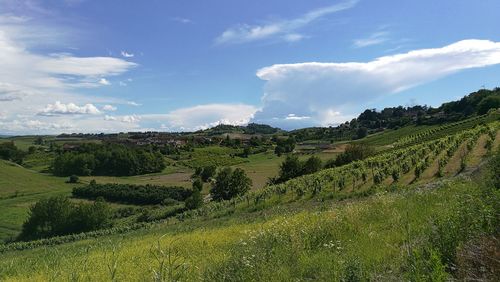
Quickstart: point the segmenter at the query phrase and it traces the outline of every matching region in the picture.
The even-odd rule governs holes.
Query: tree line
[[[88,143],[79,145],[74,151],[61,153],[54,159],[52,167],[54,174],[60,176],[78,175],[82,176],[97,175],[128,176],[159,172],[166,168],[163,155],[159,151],[153,150],[146,150],[139,148],[128,147],[120,144],[92,144]]]
[[[191,196],[192,192],[191,190],[175,186],[163,186],[147,184],[145,185],[121,184],[98,184],[92,181],[88,186],[74,187],[72,191],[73,196],[77,198],[93,199],[101,197],[110,202],[116,202],[140,205],[150,205],[166,203],[173,200],[176,201],[184,201]]]

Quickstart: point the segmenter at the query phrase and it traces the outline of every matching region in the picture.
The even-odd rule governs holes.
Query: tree
[[[39,136],[36,138],[35,139],[33,143],[36,145],[43,145],[44,143],[44,141],[42,137],[40,136]]]
[[[60,196],[40,200],[30,208],[29,217],[23,225],[21,233],[18,238],[20,240],[30,240],[50,237],[89,231],[103,228],[109,225],[109,216],[111,213],[108,205],[103,200],[98,200],[91,204],[74,204],[66,197]]]
[[[311,156],[303,165],[301,174],[303,175],[310,174],[314,173],[322,169],[322,162],[320,158],[316,156]]]
[[[280,171],[279,173],[278,182],[283,182],[301,175],[302,169],[302,164],[296,155],[288,155],[285,160],[280,166]]]
[[[361,139],[367,136],[368,134],[368,129],[365,127],[361,127],[357,129],[356,134],[356,139]]]
[[[488,112],[488,110],[494,108],[492,109],[500,108],[500,96],[489,96],[483,99],[479,103],[477,107],[478,114],[484,114]]]
[[[188,209],[195,209],[200,207],[203,203],[203,198],[201,192],[203,188],[203,182],[198,177],[193,183],[192,188],[193,192],[191,196],[185,200],[185,207]]]
[[[232,198],[237,196],[242,195],[248,191],[251,187],[252,183],[251,179],[246,175],[245,171],[239,168],[235,169],[234,171],[230,168],[224,168],[216,175],[214,183],[210,192],[212,198],[216,201],[228,200]]]
[[[216,166],[211,165],[209,166],[204,167],[200,176],[203,182],[206,182],[215,175],[216,171]]]

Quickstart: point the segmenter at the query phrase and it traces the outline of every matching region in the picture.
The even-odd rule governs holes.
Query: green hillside
[[[473,244],[476,234],[489,234],[499,225],[493,220],[500,194],[485,194],[491,173],[484,167],[478,172],[479,164],[499,147],[498,123],[491,123],[440,138],[385,152],[361,161],[294,179],[285,183],[255,191],[231,201],[209,203],[203,207],[164,221],[134,227],[117,229],[5,246],[0,261],[0,279],[21,281],[36,280],[145,280],[168,281],[174,280],[289,281],[298,278],[306,280],[430,280],[437,277],[439,281],[462,274],[452,272],[448,266],[452,264],[471,269],[470,262],[458,260],[463,250],[459,246]],[[491,148],[486,149],[487,140],[493,140]],[[489,262],[484,260],[486,269]]]
[[[68,179],[42,174],[28,170],[16,164],[0,160],[0,240],[15,236],[21,229],[21,224],[26,218],[28,209],[30,205],[40,199],[55,195],[64,194],[70,194],[73,185],[64,182]]]

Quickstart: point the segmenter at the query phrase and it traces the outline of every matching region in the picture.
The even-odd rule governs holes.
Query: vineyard
[[[498,140],[497,134],[500,126],[499,121],[485,125],[479,125],[472,129],[462,131],[456,134],[425,142],[405,148],[397,149],[345,165],[340,167],[323,170],[317,173],[296,178],[281,184],[268,186],[260,190],[251,192],[231,200],[219,202],[211,202],[198,209],[183,212],[172,219],[162,220],[144,225],[116,228],[116,233],[121,233],[127,230],[135,230],[141,226],[151,227],[159,223],[169,223],[182,222],[188,219],[205,218],[215,218],[224,214],[232,213],[236,210],[258,210],[277,202],[283,203],[313,198],[324,199],[336,199],[340,200],[350,198],[363,197],[395,187],[419,182],[423,183],[436,177],[452,176],[466,169],[469,155],[477,145],[484,146],[485,154],[492,151]],[[84,234],[65,236],[34,242],[8,244],[0,248],[0,252],[15,249],[27,249],[40,246],[56,244],[98,236],[98,234],[113,234],[115,232],[103,230],[89,233],[88,237]],[[487,138],[483,145],[478,143],[480,137]]]
[[[229,206],[235,206],[242,203],[258,205],[269,199],[274,199],[276,195],[282,200],[287,194],[292,201],[306,196],[328,198],[337,198],[341,199],[361,195],[368,195],[374,193],[381,184],[410,184],[419,180],[433,163],[438,163],[438,169],[430,175],[440,177],[445,176],[445,171],[451,158],[457,156],[460,162],[459,170],[449,172],[448,177],[463,171],[466,167],[468,157],[480,136],[487,135],[486,150],[491,152],[500,125],[499,121],[486,125],[479,125],[472,129],[463,131],[459,133],[405,148],[398,149],[346,165],[341,167],[323,170],[317,173],[296,178],[281,184],[266,187],[262,190],[253,192],[228,202],[212,203],[200,209],[187,212],[179,216],[189,217],[201,215],[205,216]]]

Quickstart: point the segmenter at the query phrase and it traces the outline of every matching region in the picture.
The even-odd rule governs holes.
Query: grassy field
[[[478,186],[470,182],[455,181],[441,184],[430,190],[411,187],[392,193],[379,195],[362,200],[337,203],[329,201],[321,202],[306,199],[291,205],[274,204],[258,211],[243,209],[217,219],[200,219],[173,225],[159,225],[151,230],[136,231],[125,236],[109,236],[52,247],[25,251],[4,253],[0,259],[0,279],[22,281],[45,280],[55,281],[80,280],[98,281],[109,280],[122,280],[135,281],[154,280],[158,275],[169,281],[175,278],[180,280],[287,281],[299,278],[303,280],[339,280],[354,276],[361,279],[398,280],[406,278],[405,269],[409,260],[406,254],[406,248],[416,249],[428,243],[427,239],[432,229],[430,222],[439,222],[453,216],[457,210],[472,211],[480,202],[480,191]],[[403,231],[411,229],[411,234]]]
[[[69,195],[73,186],[74,185],[65,183],[66,178],[55,177],[31,171],[12,163],[0,160],[0,241],[16,234],[20,231],[21,225],[27,217],[27,212],[30,205],[40,199],[54,195],[65,194]]]

